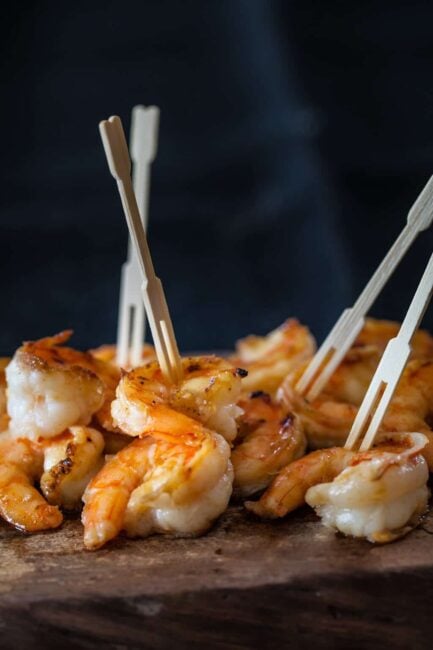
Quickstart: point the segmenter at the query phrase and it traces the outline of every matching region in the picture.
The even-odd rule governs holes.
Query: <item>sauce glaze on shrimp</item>
[[[411,530],[425,511],[429,494],[426,484],[428,477],[428,468],[422,452],[428,440],[422,433],[403,433],[399,434],[389,434],[381,439],[376,447],[367,452],[357,452],[338,447],[314,451],[288,465],[280,473],[258,501],[245,503],[247,509],[264,518],[282,517],[306,503],[314,506],[326,525],[336,528],[349,535],[367,537],[370,541],[383,542],[391,541]]]
[[[299,367],[304,365],[313,356],[316,347],[314,339],[308,329],[295,319],[290,319],[264,337],[251,335],[237,342],[235,353],[230,359],[234,365],[240,366],[248,371],[248,375],[243,382],[243,391],[250,393],[254,391],[261,390],[273,395],[285,377]]]
[[[232,491],[233,471],[230,459],[230,447],[223,437],[206,429],[199,422],[168,408],[153,430],[147,430],[147,435],[137,438],[108,461],[87,487],[83,499],[85,503],[82,516],[85,531],[84,544],[90,550],[99,548],[123,530],[130,536],[144,537],[153,533],[168,533],[180,536],[190,536],[204,533],[218,516],[226,509]]]
[[[247,374],[243,370],[216,356],[184,357],[182,361],[184,376],[182,382],[178,385],[169,384],[164,378],[157,362],[150,363],[124,374],[117,388],[115,401],[110,405],[114,423],[125,433],[132,436],[138,436],[149,430],[158,429],[165,417],[171,418],[172,410],[178,411],[200,422],[208,428],[221,434],[229,441],[233,440],[237,433],[236,419],[242,411],[236,404],[241,394],[241,379]]]
[[[427,443],[427,438],[419,433],[393,435],[394,448],[390,445],[388,450],[382,445],[368,452],[356,454],[350,463],[333,481],[311,487],[306,494],[306,502],[316,510],[324,525],[354,537],[364,537],[371,542],[382,543],[393,541],[406,534],[417,524],[427,508],[429,493],[427,485],[428,475],[428,466],[420,451]]]
[[[34,438],[56,436],[70,426],[79,424],[84,425],[88,424],[95,413],[102,408],[107,400],[111,401],[119,373],[114,367],[95,359],[88,353],[81,352],[61,345],[71,336],[70,330],[60,334],[33,342],[24,343],[17,351],[6,369],[7,389],[7,406],[10,419],[10,430],[17,435]]]
[[[234,486],[235,493],[241,496],[248,496],[266,487],[282,467],[303,455],[306,447],[306,441],[299,417],[271,398],[268,394],[261,391],[257,391],[242,399],[237,403],[244,413],[238,418],[239,431],[231,457],[235,473]]]

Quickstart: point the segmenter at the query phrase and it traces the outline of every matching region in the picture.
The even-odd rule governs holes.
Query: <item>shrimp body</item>
[[[90,354],[81,352],[62,346],[72,332],[64,332],[56,336],[25,343],[17,351],[6,369],[7,389],[7,405],[10,418],[10,429],[19,437],[23,436],[34,438],[57,436],[70,426],[80,424],[85,425],[89,423],[93,414],[97,412],[105,403],[107,385],[102,377],[109,377],[113,383],[113,369],[94,359]],[[111,383],[110,387],[114,397],[114,387]]]
[[[251,335],[237,342],[236,347],[236,352],[231,358],[232,363],[248,370],[248,375],[243,381],[243,391],[248,392],[262,390],[273,395],[285,377],[299,367],[304,365],[313,355],[315,351],[315,342],[307,327],[302,326],[296,319],[289,319],[277,329],[262,337]]]
[[[0,442],[0,516],[19,530],[30,533],[58,527],[62,523],[63,517],[57,506],[49,505],[32,484],[41,476],[43,461],[42,447],[27,439],[16,439],[8,433],[3,433]]]
[[[336,476],[347,467],[354,456],[354,452],[346,450],[340,447],[314,451],[290,463],[282,469],[258,501],[254,502],[249,501],[245,503],[247,509],[264,518],[277,518],[282,517],[305,504],[305,495],[312,486],[332,480]]]
[[[291,377],[286,378],[277,394],[277,398],[289,409],[298,415],[302,423],[309,447],[314,449],[344,445],[358,411],[359,404],[354,394],[359,390],[359,397],[365,392],[362,387],[364,376],[355,372],[352,376],[351,392],[354,403],[343,400],[343,384],[337,393],[337,399],[331,392],[332,382],[316,400],[309,402],[295,391]],[[430,440],[422,452],[428,463],[430,470],[433,470],[433,433],[430,426],[433,412],[433,360],[412,359],[407,365],[386,413],[380,430],[384,433],[415,431],[423,433]],[[349,372],[347,366],[341,373]],[[362,357],[358,360],[362,364]]]
[[[390,339],[396,337],[399,331],[401,324],[394,321],[367,318],[363,328],[354,343],[354,348],[369,346],[374,346],[382,354]],[[411,343],[411,359],[425,359],[433,357],[433,338],[426,330],[418,330],[413,337]]]
[[[114,423],[125,433],[132,436],[137,436],[154,429],[158,429],[165,420],[171,421],[173,409],[199,421],[208,428],[218,432],[230,441],[235,438],[237,431],[236,419],[241,412],[240,408],[236,405],[241,391],[241,379],[244,375],[243,371],[234,367],[226,361],[214,356],[205,357],[191,357],[182,359],[184,377],[180,385],[171,385],[165,380],[157,362],[150,363],[124,374],[117,388],[116,399],[112,404],[111,409]]]
[[[244,496],[250,495],[266,487],[282,467],[304,454],[306,445],[306,440],[298,417],[290,412],[264,392],[259,391],[239,400],[238,404],[244,412],[238,419],[239,432],[231,458],[235,472],[234,489],[237,494]]]
[[[40,484],[42,492],[49,503],[61,506],[69,510],[78,508],[81,504],[81,499],[85,489],[90,480],[99,470],[103,463],[104,437],[99,431],[88,427],[75,426],[56,437],[43,442],[44,454],[44,472],[41,477]]]
[[[306,494],[306,502],[314,508],[325,526],[336,529],[347,535],[358,537],[365,537],[371,542],[385,543],[398,538],[410,531],[427,508],[429,493],[427,486],[428,474],[427,464],[420,452],[427,443],[427,439],[422,434],[414,433],[398,437],[403,440],[410,443],[408,448],[397,449],[395,453],[377,448],[366,454],[359,454],[353,458],[350,466],[343,470],[333,481],[311,487]]]
[[[246,502],[246,508],[258,515],[267,518],[282,517],[306,503],[316,507],[319,515],[323,517],[324,523],[353,536],[366,536],[370,541],[383,542],[389,541],[408,532],[426,508],[428,493],[426,482],[428,478],[427,464],[422,455],[423,448],[428,442],[426,437],[420,433],[390,434],[383,436],[376,448],[366,452],[357,452],[338,447],[313,451],[284,468],[257,502]]]
[[[184,536],[197,535],[206,531],[211,524],[226,508],[232,491],[233,472],[230,460],[230,447],[223,437],[204,428],[201,424],[182,414],[171,410],[151,434],[135,440],[109,460],[88,486],[83,498],[85,505],[82,517],[85,530],[84,539],[85,546],[89,549],[99,548],[124,529],[129,536],[146,536],[152,533],[169,533]]]

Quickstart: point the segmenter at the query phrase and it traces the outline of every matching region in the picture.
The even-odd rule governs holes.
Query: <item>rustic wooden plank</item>
[[[103,644],[107,650],[138,648],[312,648],[426,648],[431,646],[430,625],[433,597],[433,517],[428,516],[422,527],[403,540],[381,548],[335,535],[323,527],[311,512],[306,510],[278,522],[261,522],[245,513],[241,507],[232,507],[207,536],[190,540],[155,537],[145,540],[119,539],[106,548],[94,553],[83,551],[81,526],[75,519],[68,520],[60,531],[26,537],[3,525],[0,530],[1,565],[0,570],[0,610],[1,648],[94,648]]]

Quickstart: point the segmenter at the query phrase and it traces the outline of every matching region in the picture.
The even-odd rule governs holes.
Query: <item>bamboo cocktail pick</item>
[[[367,428],[360,450],[365,451],[370,448],[380,426],[411,352],[411,340],[421,321],[433,293],[433,254],[429,261],[397,336],[389,341],[384,353],[355,419],[352,428],[345,445],[345,449],[352,449],[360,436]]]
[[[117,364],[122,367],[130,366],[134,367],[140,364],[142,357],[142,350],[145,334],[145,313],[141,290],[141,276],[138,262],[130,237],[129,239],[127,260],[122,267],[119,306],[117,340]],[[150,182],[150,166],[156,155],[159,118],[159,108],[152,106],[147,108],[141,105],[133,107],[132,116],[130,145],[133,164],[133,186],[140,214],[144,229],[147,229]]]
[[[296,390],[310,401],[317,397],[349,349],[364,325],[366,314],[387,282],[401,260],[418,234],[429,227],[433,219],[433,175],[429,180],[409,212],[406,225],[360,295],[353,307],[344,311],[296,384]]]
[[[154,342],[156,354],[162,371],[165,377],[173,383],[178,383],[182,377],[182,365],[161,281],[156,277],[144,229],[133,188],[130,174],[131,170],[131,163],[127,145],[120,117],[113,116],[106,120],[101,122],[99,126],[101,136],[110,171],[116,180],[131,238],[134,245],[141,274],[143,280],[141,288],[142,295]]]

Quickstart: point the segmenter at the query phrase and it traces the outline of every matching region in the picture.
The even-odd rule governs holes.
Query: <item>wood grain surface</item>
[[[67,520],[61,530],[27,537],[2,524],[0,530],[1,563],[0,592],[0,646],[3,650],[27,648],[104,648],[109,650],[177,648],[181,649],[308,648],[431,648],[430,627],[433,611],[433,516],[428,516],[421,527],[400,542],[381,547],[339,536],[324,528],[311,511],[304,510],[279,522],[262,522],[245,513],[241,507],[231,507],[208,535],[197,539],[175,539],[155,536],[146,540],[119,539],[97,553],[83,550],[81,524],[75,519]]]

